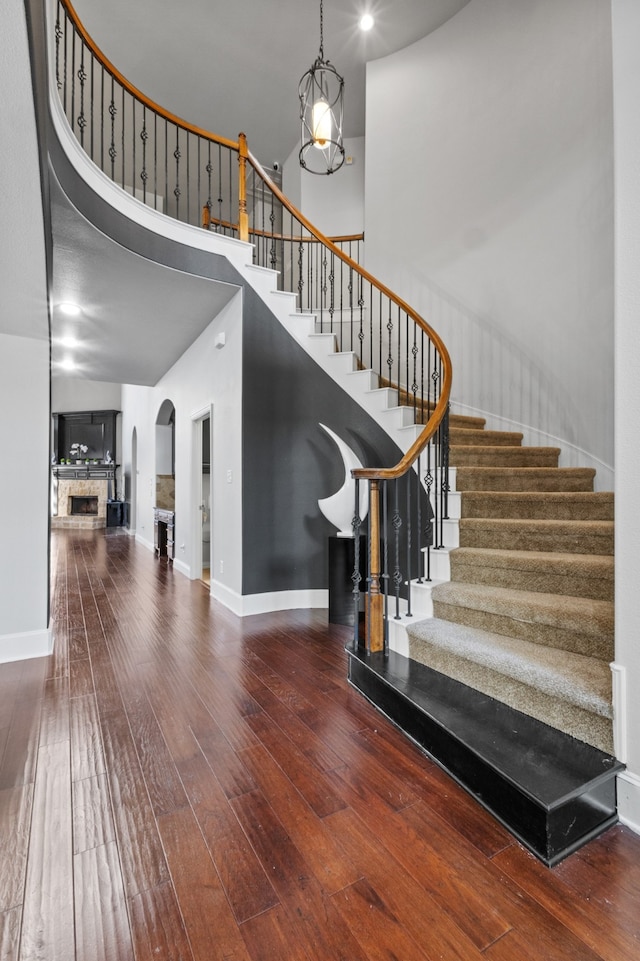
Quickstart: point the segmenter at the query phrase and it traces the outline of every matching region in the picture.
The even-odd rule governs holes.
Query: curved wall
[[[496,418],[496,427],[505,419],[562,440],[575,462],[589,463],[604,471],[613,464],[613,344],[612,101],[610,4],[601,0],[475,0],[436,32],[403,51],[367,66],[366,265],[426,316],[449,345],[454,363],[454,395],[458,408],[475,408]]]

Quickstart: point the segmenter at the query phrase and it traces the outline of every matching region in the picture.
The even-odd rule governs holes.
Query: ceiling
[[[286,160],[300,136],[298,82],[318,54],[320,34],[319,0],[159,0],[133,3],[129,0],[76,0],[74,7],[95,42],[131,83],[153,100],[183,119],[235,141],[240,131],[246,133],[250,149],[265,167]],[[365,135],[365,62],[390,54],[426,36],[456,14],[470,0],[324,0],[324,55],[345,78],[345,136]],[[367,10],[375,16],[374,28],[366,34],[358,28],[359,18]]]
[[[74,376],[98,381],[154,385],[205,329],[239,289],[235,286],[216,282],[168,268],[132,253],[97,230],[73,208],[58,185],[53,181],[51,203],[54,244],[53,282],[54,296],[51,357],[54,371],[61,371],[64,359],[72,355],[75,363]],[[82,313],[77,317],[68,317],[58,306],[68,302],[82,305]],[[71,348],[64,341],[72,336],[78,343]],[[186,313],[183,306],[188,300],[189,309]]]
[[[319,2],[311,0],[161,0],[133,3],[129,0],[76,0],[74,7],[97,46],[135,87],[171,112],[199,126],[235,140],[241,130],[246,133],[251,151],[266,166],[286,160],[299,138],[297,82],[319,53]],[[79,365],[71,376],[110,382],[153,384],[165,373],[232,295],[233,289],[155,265],[119,247],[83,220],[59,190],[54,190],[52,213],[54,247],[53,305],[72,297],[84,307],[80,347],[74,350]],[[345,137],[357,137],[365,134],[365,62],[393,53],[438,28],[470,1],[461,0],[324,0],[324,54],[345,78]],[[70,332],[71,323],[54,308],[52,332],[54,372],[62,373],[59,363],[69,351],[59,341]],[[368,9],[376,17],[375,27],[366,35],[357,28],[360,15]],[[178,326],[174,321],[188,297],[190,318]]]

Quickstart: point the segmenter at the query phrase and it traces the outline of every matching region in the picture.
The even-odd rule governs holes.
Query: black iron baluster
[[[125,158],[126,154],[125,147],[125,90],[123,86],[122,90],[121,103],[122,109],[121,128],[121,132],[122,168],[121,166],[122,172],[121,185],[123,190],[126,190],[125,171]]]
[[[76,69],[75,65],[76,61],[76,33],[74,28],[72,35],[71,68],[71,96],[70,115],[68,118],[73,132],[77,137],[75,125],[75,91]]]
[[[61,5],[58,1],[57,8],[55,30],[55,63],[56,85],[59,92],[62,88],[62,81],[60,77],[60,42],[63,37],[63,32],[60,23],[60,13]]]
[[[104,130],[105,118],[104,114],[105,96],[105,72],[101,65],[100,76],[100,85],[101,89],[100,96],[100,169],[105,173],[104,152]]]
[[[186,218],[186,222],[190,224],[190,218],[191,206],[190,202],[191,198],[190,153],[191,134],[188,130],[186,133]]]
[[[180,181],[180,164],[181,154],[179,142],[179,129],[176,124],[176,146],[173,153],[176,163],[176,172],[175,187],[173,192],[176,199],[176,219],[180,220],[180,198],[181,194]]]
[[[117,150],[115,144],[115,118],[117,113],[117,109],[114,97],[115,93],[113,76],[111,79],[111,99],[109,108],[109,112],[111,117],[111,139],[109,151],[109,155],[111,162],[111,179],[115,182],[115,161],[117,154]]]
[[[208,217],[209,221],[208,225],[209,229],[212,229],[212,209],[213,205],[212,200],[212,176],[213,166],[211,160],[211,143],[209,140],[207,147],[207,163],[205,169],[207,176],[207,200],[206,205],[208,212]]]
[[[143,104],[143,113],[142,128],[140,133],[140,137],[142,144],[142,167],[140,175],[140,178],[142,182],[143,202],[147,204],[147,188],[148,174],[146,164],[146,155],[148,136],[146,121],[146,104]]]
[[[95,87],[95,58],[92,52],[91,55],[90,60],[91,64],[90,77],[90,155],[92,160],[94,160],[94,116],[95,94],[94,85]]]
[[[399,482],[396,478],[394,482],[394,508],[392,518],[392,525],[394,532],[395,554],[395,564],[393,576],[396,605],[396,612],[394,616],[394,620],[400,620],[400,589],[402,581],[402,575],[400,565],[400,533],[402,526],[402,520],[399,508]]]
[[[387,323],[388,337],[388,347],[386,363],[388,370],[388,377],[391,385],[393,382],[393,358],[392,335],[394,325],[391,310],[391,304],[389,301],[389,314]],[[382,326],[382,314],[381,317],[381,321],[380,326]]]
[[[412,519],[411,498],[413,478],[413,470],[411,467],[405,476],[406,478],[406,496],[407,503],[406,512],[406,547],[407,569],[406,577],[407,591],[407,606],[406,617],[412,617],[411,600],[412,560],[411,554],[412,542]]]
[[[426,451],[427,457],[427,462],[426,473],[423,479],[427,495],[428,511],[429,511],[425,527],[426,549],[426,570],[425,581],[431,582],[431,549],[434,544],[434,522],[437,517],[437,513],[433,505],[431,497],[434,479],[432,469],[432,458],[434,441],[433,439],[428,442]],[[435,499],[437,503],[437,494]]]
[[[302,235],[300,235],[298,246],[298,271],[299,275],[298,280],[298,307],[301,311],[303,307],[303,300],[304,280],[303,276],[304,256],[304,248]]]
[[[360,583],[361,579],[360,568],[360,541],[362,521],[360,514],[360,480],[355,478],[355,506],[354,515],[352,521],[352,527],[354,539],[354,569],[352,575],[354,607],[354,649],[358,651],[360,643],[359,619],[360,599]]]
[[[383,655],[388,658],[389,650],[389,629],[388,625],[389,619],[389,559],[388,554],[389,532],[388,509],[388,497],[389,481],[382,481],[383,493],[382,501],[383,509],[383,566],[381,578],[383,582],[384,598],[384,622],[383,645]]]
[[[196,204],[197,218],[198,226],[201,218],[202,202],[201,173],[201,167],[202,159],[201,155],[202,147],[202,138],[198,137],[197,140],[197,158],[196,162],[197,176],[197,199]]]
[[[87,77],[84,66],[84,55],[85,51],[84,44],[81,44],[81,58],[77,76],[80,86],[80,112],[77,119],[77,123],[80,131],[80,142],[84,150],[84,133],[87,122],[84,111],[85,84]]]

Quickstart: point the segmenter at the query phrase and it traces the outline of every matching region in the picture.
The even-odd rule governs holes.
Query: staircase
[[[614,659],[613,554],[613,494],[593,491],[594,470],[558,468],[558,448],[522,448],[520,434],[452,427],[450,463],[456,468],[455,485],[460,494],[459,546],[450,552],[450,580],[431,588],[434,619],[407,626],[410,657],[610,754],[613,748],[610,662]]]
[[[461,516],[450,525],[450,546],[432,552],[432,583],[413,584],[413,618],[405,620],[408,660],[392,652],[388,661],[351,657],[351,681],[448,770],[548,865],[555,863],[615,820],[615,773],[623,767],[613,758],[611,664],[614,654],[613,559],[613,494],[593,491],[594,469],[558,468],[559,448],[523,447],[520,433],[485,430],[482,419],[451,417],[451,505]]]

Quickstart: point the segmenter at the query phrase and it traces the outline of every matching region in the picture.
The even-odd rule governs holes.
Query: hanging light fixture
[[[343,115],[344,81],[330,62],[324,59],[323,36],[323,0],[320,0],[320,41],[319,54],[313,65],[302,77],[299,84],[301,132],[301,147],[299,153],[300,166],[314,174],[332,174],[343,165],[345,158],[343,142]]]

